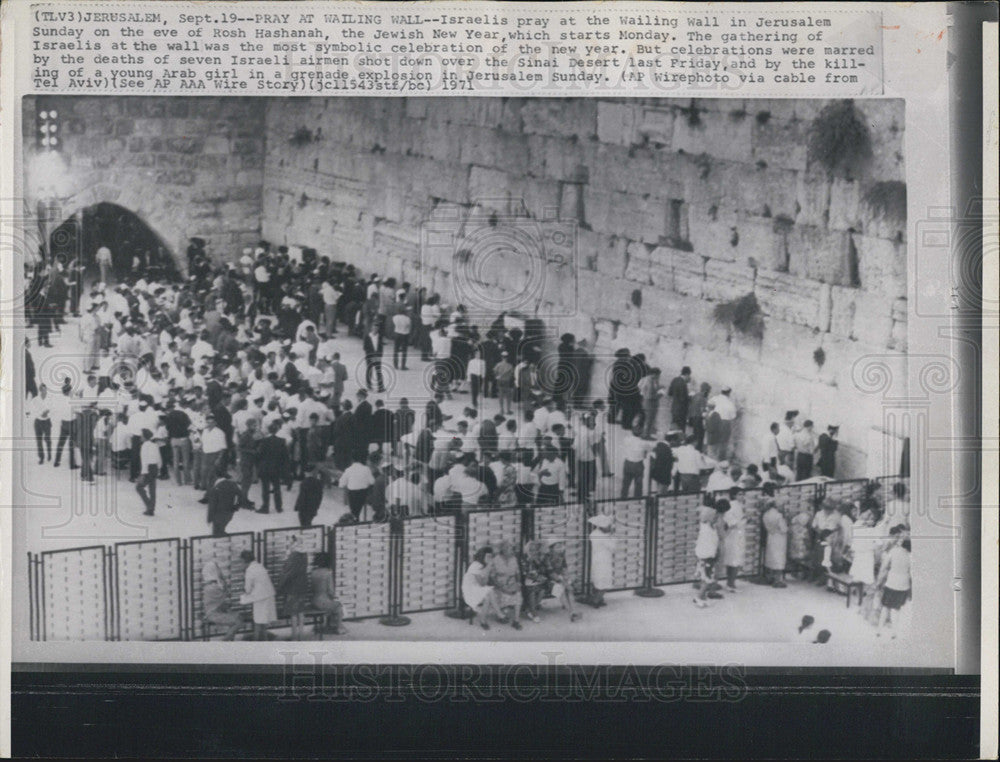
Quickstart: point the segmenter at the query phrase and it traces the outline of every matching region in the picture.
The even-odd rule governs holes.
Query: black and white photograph
[[[907,376],[907,245],[904,101],[896,99],[789,99],[429,97],[299,98],[38,96],[21,101],[26,225],[18,437],[14,556],[28,565],[14,596],[18,641],[600,641],[808,643],[867,656],[885,640],[915,648],[930,623],[912,618],[913,573],[942,544],[910,536],[910,509],[920,501],[921,473],[910,474],[909,427],[885,411],[884,387]]]

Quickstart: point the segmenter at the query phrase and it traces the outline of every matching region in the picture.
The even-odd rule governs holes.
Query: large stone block
[[[782,270],[786,263],[786,231],[772,219],[742,216],[735,226],[735,238],[737,242],[734,248],[731,243],[733,236],[731,231],[730,249],[733,253],[736,262],[752,267],[778,271]]]
[[[597,106],[597,133],[599,141],[622,146],[628,146],[637,141],[637,108],[631,104],[625,103],[598,101]]]
[[[906,251],[905,245],[883,239],[862,235],[855,235],[853,239],[857,249],[860,281],[861,288],[869,292],[880,294],[887,298],[901,298],[907,295]]]
[[[594,99],[582,98],[566,99],[528,99],[523,102],[520,109],[524,132],[531,134],[541,134],[566,137],[576,136],[579,140],[588,140],[597,135],[597,103]]]
[[[814,226],[795,225],[788,234],[789,271],[792,275],[832,284],[848,284],[850,280],[848,264],[848,251],[850,240],[850,234],[842,231],[825,230]]]
[[[820,368],[815,361],[814,352],[822,346],[823,333],[816,329],[767,317],[761,342],[761,361],[766,365],[802,379],[820,381]]]
[[[807,162],[807,144],[806,125],[803,121],[778,118],[769,110],[761,108],[759,101],[750,101],[754,105],[752,111],[752,141],[754,161],[764,161],[771,168],[778,168],[799,171],[805,171]],[[769,113],[767,118],[759,115]]]
[[[812,172],[803,172],[798,174],[797,193],[798,214],[793,216],[797,224],[820,226],[825,226],[828,220],[831,195],[830,180],[824,173]]]
[[[715,204],[700,203],[688,207],[689,232],[688,237],[696,253],[721,261],[735,261],[737,254],[737,247],[733,245],[733,234],[738,228],[738,218],[736,212],[729,208],[723,208]]]
[[[617,278],[623,277],[626,259],[627,239],[615,236],[610,236],[581,228],[577,230],[578,252],[578,261],[589,269]]]
[[[821,305],[821,301],[828,293],[820,283],[791,275],[758,269],[754,290],[762,310],[767,316],[790,323],[811,328],[819,327],[823,317],[824,310]]]
[[[753,291],[756,270],[741,262],[727,262],[708,258],[705,262],[705,277],[703,289],[703,297],[711,301],[726,301],[739,298]]]
[[[828,227],[835,230],[860,230],[862,225],[860,184],[856,181],[850,181],[838,178],[831,183]]]
[[[676,117],[673,109],[669,108],[642,106],[638,115],[636,130],[640,138],[654,145],[659,146],[666,150],[673,150],[673,140],[674,124]]]
[[[598,273],[583,270],[579,272],[578,285],[578,302],[596,318],[626,322],[638,323],[640,311],[632,302],[632,296],[637,286],[627,281],[607,277]]]
[[[736,161],[745,161],[752,153],[752,143],[751,139],[753,120],[747,117],[735,118],[727,114],[700,116],[698,124],[692,124],[692,119],[680,114],[675,120],[671,146],[673,150],[695,155],[705,153],[714,157]]]
[[[628,245],[627,252],[627,259],[624,276],[628,280],[640,285],[651,285],[650,266],[654,246],[638,242],[633,242]]]
[[[893,301],[880,294],[857,291],[855,297],[854,323],[851,336],[862,342],[879,347],[887,347],[892,337],[893,326],[892,313]]]
[[[673,280],[673,289],[676,293],[701,298],[704,292],[705,270],[705,257],[699,254],[686,252],[674,249],[670,249]]]

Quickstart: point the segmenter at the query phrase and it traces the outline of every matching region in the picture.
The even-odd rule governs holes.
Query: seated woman
[[[343,605],[336,599],[331,559],[329,553],[319,553],[315,557],[310,575],[311,586],[313,593],[312,604],[314,608],[325,613],[325,620],[321,625],[322,631],[334,634],[343,634],[347,631],[341,625],[343,617]]]
[[[496,592],[489,583],[490,569],[493,556],[493,550],[491,546],[484,546],[475,553],[472,562],[464,574],[462,584],[462,597],[465,603],[475,611],[477,621],[484,630],[489,630],[488,616],[492,610],[501,619],[502,615],[497,599]]]
[[[508,608],[512,609],[511,626],[517,630],[521,630],[520,617],[522,600],[521,575],[518,560],[514,552],[513,544],[509,541],[505,540],[498,545],[498,553],[494,556],[490,565],[489,583],[496,589],[498,607],[502,610]]]
[[[204,611],[204,621],[208,624],[213,624],[227,628],[223,641],[232,641],[243,622],[241,615],[237,612],[232,610],[228,585],[217,562],[209,560],[202,568],[202,596]]]
[[[565,544],[563,540],[556,538],[548,540],[549,547],[544,559],[543,568],[552,594],[564,609],[569,609],[571,621],[577,621],[582,617],[581,613],[576,611],[571,583],[568,577],[568,566],[565,554]]]

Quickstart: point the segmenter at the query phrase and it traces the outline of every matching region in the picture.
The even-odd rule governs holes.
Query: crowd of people
[[[68,463],[86,483],[114,469],[132,481],[148,516],[156,516],[158,482],[171,478],[207,507],[207,522],[220,537],[239,509],[284,512],[283,492],[295,490],[294,510],[301,526],[311,526],[325,500],[347,503],[340,521],[385,520],[393,513],[423,515],[515,506],[705,490],[710,494],[835,475],[838,426],[816,437],[813,423],[788,410],[783,424],[772,423],[761,463],[736,464],[733,437],[739,410],[728,385],[714,392],[685,366],[667,385],[643,354],[619,349],[609,373],[607,398],[591,394],[592,352],[570,333],[551,341],[540,321],[501,312],[493,321],[471,320],[463,304],[447,305],[439,295],[331,260],[310,249],[260,244],[226,265],[213,264],[200,239],[191,239],[185,280],[134,262],[126,274],[111,267],[108,255],[98,259],[101,280],[86,284],[79,262],[52,262],[32,275],[37,288],[31,315],[41,347],[75,312],[82,349],[78,377],[66,376],[56,390],[37,380],[29,348],[26,352],[28,403],[40,465]],[[550,563],[556,548],[476,553],[481,569],[467,579],[474,608],[501,615],[514,604],[497,567],[513,556],[538,591],[567,590]],[[733,582],[742,560],[740,500],[732,497],[705,506],[697,554],[707,579],[712,561]],[[594,602],[602,603],[603,566],[614,552],[613,529],[598,516],[591,535]],[[412,408],[393,383],[418,354],[427,364],[425,402]],[[360,338],[364,364],[352,370],[341,356]],[[461,415],[446,414],[460,395],[469,395]],[[765,518],[769,539],[780,535],[781,521]],[[537,607],[525,593],[523,611],[535,615]],[[698,604],[718,593],[705,583]],[[792,536],[798,517],[783,517]],[[618,466],[621,482],[610,487]],[[669,415],[659,415],[665,397]],[[391,363],[384,349],[392,342]],[[775,585],[783,584],[774,565]]]

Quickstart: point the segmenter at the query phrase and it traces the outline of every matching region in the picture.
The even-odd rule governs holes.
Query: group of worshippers
[[[834,422],[828,424],[825,432],[818,434],[814,423],[811,419],[799,420],[799,410],[788,410],[785,414],[783,423],[772,422],[763,443],[763,467],[778,474],[787,481],[802,481],[817,475],[831,479],[835,477],[839,436],[839,424]]]
[[[201,569],[202,616],[205,626],[222,628],[223,640],[232,640],[245,625],[252,623],[252,635],[247,639],[260,641],[274,639],[268,629],[282,619],[287,619],[291,629],[291,640],[303,640],[305,635],[305,615],[310,612],[317,619],[316,630],[321,633],[346,634],[346,629],[342,625],[344,607],[336,598],[331,556],[326,552],[315,553],[310,564],[309,554],[301,537],[293,537],[276,580],[250,550],[241,551],[240,558],[244,566],[243,592],[237,597],[217,560],[208,560]]]

